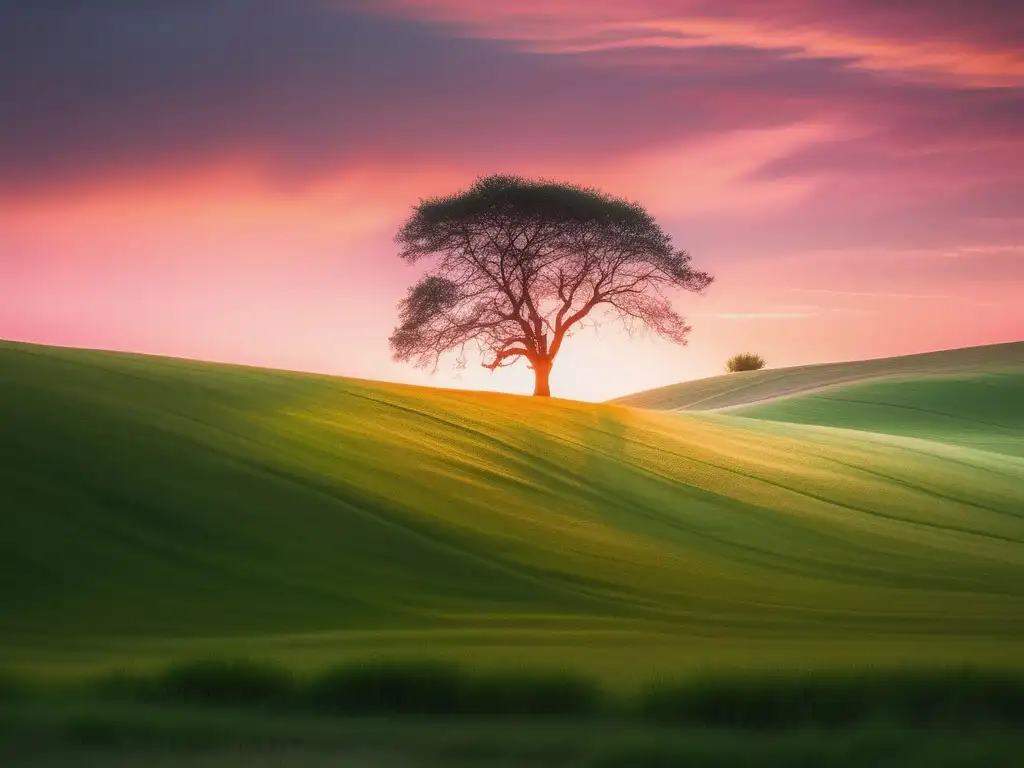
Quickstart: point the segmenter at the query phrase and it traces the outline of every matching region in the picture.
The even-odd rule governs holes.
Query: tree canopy
[[[674,246],[671,238],[640,205],[577,185],[528,180],[517,176],[495,175],[478,179],[469,189],[453,195],[421,201],[396,236],[401,258],[411,264],[436,257],[430,269],[409,291],[399,306],[399,323],[389,340],[395,359],[435,369],[444,354],[455,351],[464,365],[467,345],[478,347],[485,367],[495,369],[525,359],[536,374],[536,395],[550,395],[549,374],[564,341],[588,319],[611,318],[625,323],[629,329],[646,328],[674,342],[685,345],[690,328],[673,307],[668,294],[675,289],[701,293],[712,283],[713,277],[692,267],[690,254]]]

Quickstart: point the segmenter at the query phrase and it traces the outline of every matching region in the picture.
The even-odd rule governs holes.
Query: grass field
[[[1024,471],[1020,344],[944,353],[888,363],[886,380],[826,378],[823,372],[741,374],[762,389],[754,401],[800,391],[800,396],[727,412],[687,414],[422,388],[146,357],[0,343],[0,502],[4,525],[0,543],[0,667],[35,681],[74,681],[116,670],[143,671],[180,659],[254,657],[311,675],[336,663],[370,658],[453,659],[474,669],[567,670],[585,675],[614,691],[634,691],[652,678],[724,671],[853,669],[968,664],[999,669],[1024,667]],[[741,405],[738,394],[703,382],[705,403]]]
[[[372,654],[436,653],[483,664],[574,665],[626,683],[658,672],[722,666],[866,664],[909,661],[1024,662],[1024,461],[1018,456],[891,436],[716,415],[668,415],[605,405],[445,391],[135,356],[5,344],[0,350],[0,425],[5,436],[0,497],[6,520],[0,550],[0,649],[12,667],[63,675],[200,654],[241,653],[312,666]]]

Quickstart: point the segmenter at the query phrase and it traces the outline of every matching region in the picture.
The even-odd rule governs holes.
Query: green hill
[[[987,450],[862,431],[857,432],[723,415],[666,414],[607,405],[439,390],[147,357],[0,343],[0,511],[0,655],[5,666],[56,674],[206,655],[258,655],[308,667],[366,654],[453,655],[477,664],[575,665],[626,682],[660,669],[950,661],[1024,664],[1024,459]],[[1024,344],[956,353],[996,359],[1019,357]],[[988,403],[977,403],[973,415],[991,415]]]
[[[813,393],[782,398],[763,403],[726,409],[729,414],[769,420],[819,425],[906,436],[961,445],[1020,457],[1024,457],[1024,371],[1008,371],[909,379],[877,380],[836,387]]]
[[[937,376],[972,376],[979,373],[1010,371],[1024,374],[1024,341],[870,360],[812,365],[729,374],[672,385],[615,399],[614,403],[639,408],[665,410],[705,411],[750,404],[842,385],[891,378],[917,378]]]

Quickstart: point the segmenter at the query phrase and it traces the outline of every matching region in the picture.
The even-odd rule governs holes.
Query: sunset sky
[[[602,329],[567,342],[551,376],[554,395],[594,400],[720,372],[729,354],[751,349],[776,366],[890,355],[1024,338],[1024,2],[1009,0],[185,0],[0,0],[0,338],[181,356],[425,384],[530,392],[533,375],[523,367],[491,373],[476,366],[431,375],[391,361],[387,340],[396,320],[395,305],[422,270],[401,263],[392,236],[418,199],[460,190],[482,174],[511,173],[585,183],[642,203],[716,281],[705,297],[680,294],[678,306],[694,327],[688,348]]]

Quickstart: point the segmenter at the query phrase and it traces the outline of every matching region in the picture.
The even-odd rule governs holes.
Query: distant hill
[[[913,437],[1024,457],[1024,371],[1004,370],[965,375],[937,375],[929,377],[875,379],[772,400],[763,403],[725,409],[730,415],[778,421],[825,426]],[[1024,491],[1022,487],[1021,497],[1024,508]]]
[[[812,365],[729,374],[672,385],[617,398],[611,402],[632,407],[657,410],[707,411],[728,408],[812,392],[842,385],[888,378],[916,378],[946,375],[969,375],[1003,372],[1024,372],[1024,341],[870,360]]]

